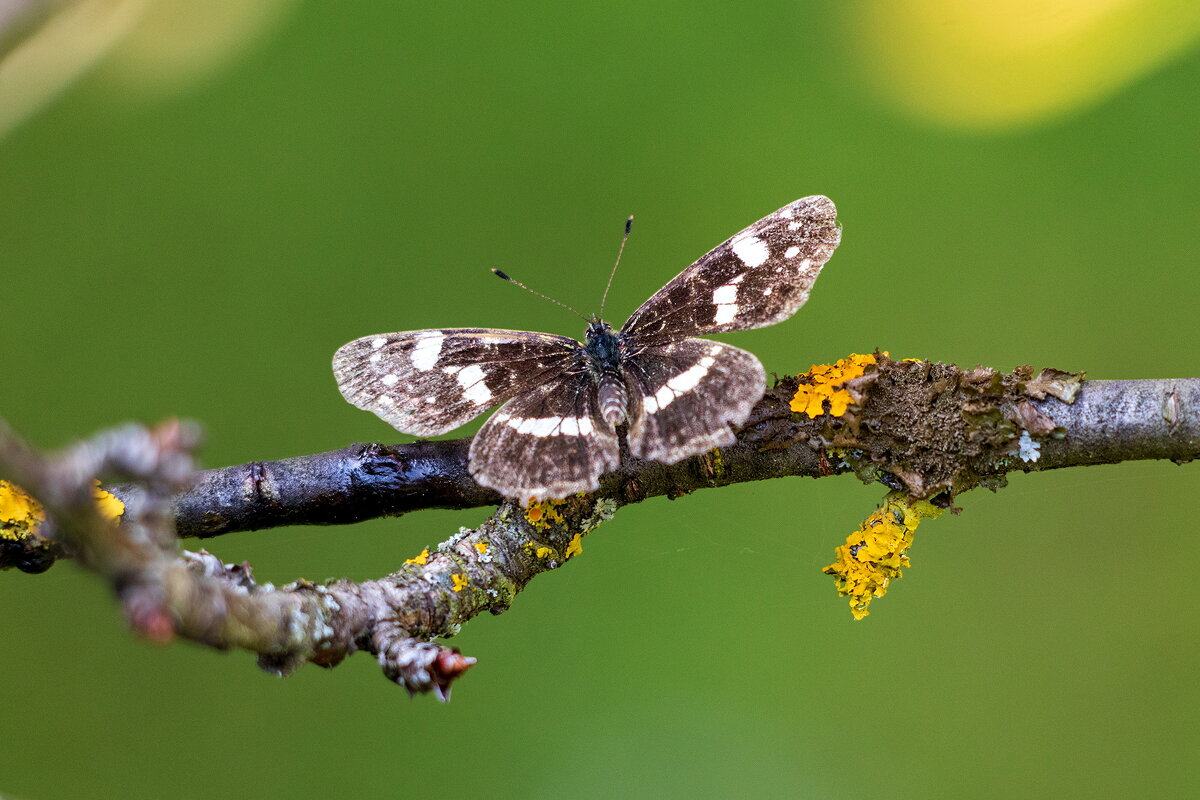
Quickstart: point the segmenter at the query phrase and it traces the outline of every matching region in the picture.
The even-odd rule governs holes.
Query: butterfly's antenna
[[[491,272],[502,279],[514,284],[527,291],[533,294],[558,305],[570,311],[586,321],[589,319],[572,307],[568,305],[528,287],[522,283],[512,278],[501,270],[493,268]]]
[[[619,248],[617,258],[607,283],[602,299],[599,314],[602,318],[609,288],[610,289],[622,256],[625,245],[629,238],[634,217],[632,215],[626,220],[624,235]]]

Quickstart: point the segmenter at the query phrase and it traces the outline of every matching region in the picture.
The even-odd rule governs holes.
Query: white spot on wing
[[[667,407],[676,397],[669,385],[663,385],[656,393],[654,397],[659,409]]]
[[[490,390],[483,381],[485,371],[478,365],[469,365],[458,372],[456,377],[459,384],[464,390],[464,395],[467,400],[478,405],[487,405],[493,396]]]
[[[784,256],[787,259],[795,258],[794,257],[799,254],[800,250],[799,246],[792,246],[786,249]]]
[[[386,338],[382,337],[377,337],[371,340],[371,347],[377,350],[383,347],[387,342]]]
[[[712,301],[715,304],[731,304],[736,303],[738,287],[736,285],[726,284],[719,287],[713,292]]]
[[[548,418],[527,418],[523,420],[517,431],[519,433],[532,435],[536,437],[543,438],[554,434],[562,418],[550,417]]]
[[[791,219],[794,215],[794,210],[789,206],[779,210],[779,215],[783,218]]]
[[[465,389],[478,382],[484,378],[484,371],[479,365],[473,364],[459,370],[457,376],[458,383]]]
[[[369,357],[369,362],[373,364],[378,364],[382,358],[382,354],[378,352],[373,352]]]
[[[394,386],[398,383],[399,379],[397,375],[388,373],[381,377],[381,382],[385,385],[389,387]]]
[[[491,392],[485,384],[481,382],[471,386],[463,395],[470,401],[478,405],[485,405],[489,404],[493,396]]]
[[[769,255],[769,249],[766,242],[754,236],[749,236],[737,240],[732,243],[732,249],[735,255],[745,264],[750,267],[757,267],[764,263]]]
[[[738,306],[735,304],[723,304],[718,306],[713,320],[714,324],[719,325],[725,324],[732,321],[736,318],[738,311]]]
[[[412,351],[410,356],[412,364],[416,369],[424,371],[432,369],[436,366],[439,357],[446,337],[439,332],[427,337],[420,339]]]
[[[713,361],[712,357],[707,357],[682,373],[668,380],[667,385],[676,396],[693,390],[708,372]],[[708,364],[703,363],[706,359]]]
[[[789,231],[793,231],[797,230],[801,228],[801,223],[797,222],[789,223],[787,227]]]
[[[653,396],[645,396],[643,399],[643,409],[644,413],[651,414],[658,412],[658,404],[656,398]]]
[[[594,429],[590,418],[585,417],[510,418],[505,417],[500,420],[520,434],[531,435],[541,438],[552,436],[585,436],[591,434]]]
[[[382,405],[389,406],[394,405],[394,400],[391,396],[385,395],[381,395],[376,398],[377,402]]]

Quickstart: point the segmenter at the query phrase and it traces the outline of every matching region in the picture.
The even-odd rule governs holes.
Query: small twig
[[[228,566],[206,553],[177,553],[171,511],[171,494],[189,481],[194,433],[190,427],[171,422],[152,430],[131,426],[102,433],[56,456],[43,456],[6,428],[0,427],[0,469],[40,499],[56,539],[73,552],[80,563],[111,582],[135,631],[153,640],[166,642],[176,635],[220,649],[238,647],[257,652],[263,668],[282,675],[309,660],[329,667],[359,648],[376,652],[386,675],[413,693],[431,691],[446,700],[451,682],[474,662],[453,650],[432,643],[412,641],[414,625],[402,622],[419,604],[411,589],[433,596],[438,590],[402,572],[383,580],[356,584],[344,581],[329,587],[302,582],[278,589],[255,584],[248,565]],[[134,481],[142,494],[141,508],[117,525],[101,516],[95,504],[93,482],[97,476],[115,476]],[[431,618],[425,628],[430,638],[443,632]]]

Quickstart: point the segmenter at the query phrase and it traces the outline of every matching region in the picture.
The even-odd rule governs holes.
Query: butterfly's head
[[[585,338],[589,341],[596,337],[607,335],[611,336],[614,335],[612,326],[595,314],[587,318],[588,326],[585,332]]]

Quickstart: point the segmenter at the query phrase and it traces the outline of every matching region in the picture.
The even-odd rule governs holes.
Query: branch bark
[[[786,477],[823,477],[855,470],[861,477],[908,489],[913,497],[926,498],[945,490],[955,495],[981,484],[999,486],[1008,471],[1029,472],[1145,459],[1185,462],[1200,456],[1200,379],[1082,382],[1071,403],[1044,392],[983,396],[956,387],[931,393],[929,388],[966,375],[947,365],[887,361],[870,377],[872,384],[888,383],[889,397],[883,398],[860,386],[865,403],[848,419],[796,417],[788,405],[798,386],[795,378],[784,379],[764,396],[734,445],[671,466],[625,457],[619,469],[605,477],[599,494],[623,504],[657,496],[678,497],[699,489]],[[250,463],[203,471],[194,485],[176,498],[176,525],[180,537],[209,538],[227,533],[303,524],[346,524],[433,508],[468,508],[498,505],[504,498],[472,481],[466,468],[470,438],[402,444],[353,444],[342,449],[275,461]],[[1029,462],[1019,459],[1020,435],[1027,424],[1038,429],[1029,436],[1040,446],[1039,458]],[[983,418],[999,415],[992,425],[974,425],[976,436],[987,435],[986,446],[970,441],[968,417]],[[110,489],[135,509],[139,500],[136,486],[115,486]],[[831,448],[863,451],[840,460],[827,457]],[[1024,423],[1031,409],[1050,423]],[[968,415],[968,404],[985,403]]]

